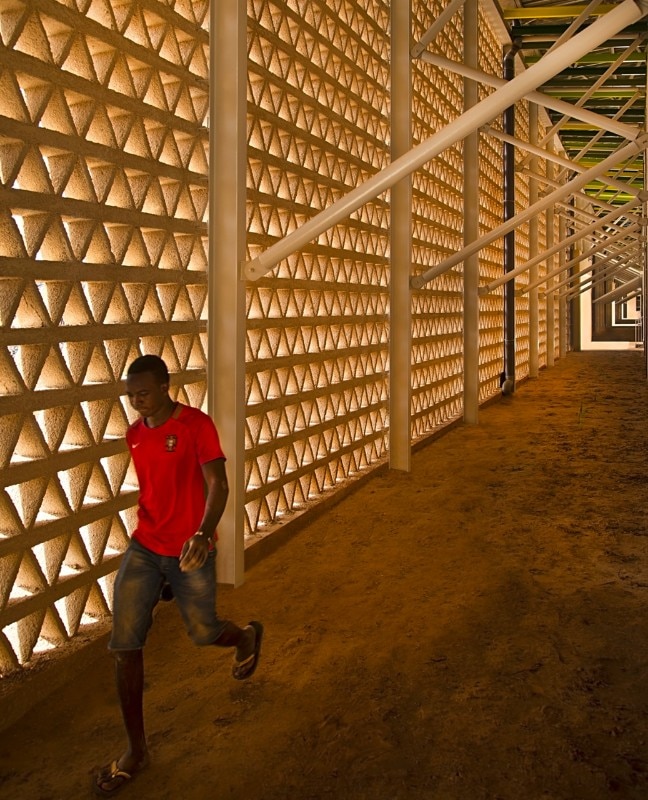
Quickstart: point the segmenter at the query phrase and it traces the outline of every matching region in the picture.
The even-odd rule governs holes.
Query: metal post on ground
[[[537,287],[529,291],[529,378],[537,378],[539,373],[539,292]],[[529,222],[529,257],[533,260],[538,256],[539,246],[539,216],[535,215]],[[529,103],[529,137],[532,146],[537,146],[539,117],[537,104]],[[539,187],[538,180],[532,176],[529,181],[529,205],[532,206],[537,203],[539,196]],[[539,265],[536,261],[529,271],[529,280],[532,284],[538,280]],[[539,170],[539,160],[536,154],[531,154],[530,164],[532,172],[536,174]]]
[[[409,285],[412,257],[412,175],[408,173],[392,187],[390,217],[390,245],[391,259],[390,282],[390,326],[389,419],[389,468],[410,472],[411,467],[411,294]],[[393,161],[411,149],[411,67],[410,44],[411,21],[410,0],[394,0],[391,5],[391,78],[392,96],[391,119],[391,156]]]
[[[471,424],[478,424],[479,399],[479,254],[475,253],[465,260],[463,272],[464,314],[463,334],[464,356],[463,385],[463,402],[464,422]],[[479,238],[479,132],[476,128],[464,140],[463,200],[464,212],[464,247]],[[478,0],[466,0],[464,8],[464,62],[471,66],[477,66],[479,54],[478,45],[479,31]],[[479,84],[469,79],[464,79],[464,111],[477,104],[479,99]]]
[[[565,358],[568,348],[567,323],[567,304],[565,298],[559,298],[558,316],[559,346],[559,358]],[[559,220],[559,237],[560,241],[564,241],[567,237],[567,225],[564,215],[560,215]],[[561,249],[558,254],[559,262],[559,267],[564,271],[567,258],[567,254],[565,249]]]
[[[582,346],[581,323],[581,304],[578,298],[569,300],[570,338],[571,347],[575,352],[580,352]],[[573,247],[570,260],[571,261],[578,259],[582,252],[581,242],[577,241]],[[572,274],[579,272],[579,266],[574,266],[568,271]],[[560,294],[567,300],[565,292]],[[574,203],[578,203],[577,199],[575,199]]]
[[[555,364],[556,339],[555,320],[555,297],[553,289],[554,277],[547,279],[546,292],[546,350],[547,366],[552,368]],[[554,206],[547,208],[546,217],[546,249],[550,252],[555,240],[555,215]],[[546,262],[546,273],[551,274],[553,270],[555,256],[551,255]],[[554,163],[548,159],[546,168],[548,177],[552,179],[554,171]],[[548,146],[552,149],[552,145]]]
[[[516,263],[515,242],[515,226],[508,223],[515,218],[516,183],[515,166],[515,146],[509,141],[505,141],[503,148],[503,189],[504,193],[503,214],[504,221],[500,227],[506,226],[503,244],[504,276],[514,272]],[[514,392],[516,373],[516,332],[515,327],[516,305],[514,280],[505,283],[504,296],[504,367],[500,382],[503,394],[508,395]],[[515,65],[514,58],[517,47],[512,44],[505,52],[503,61],[504,80],[511,81],[515,79]],[[515,106],[511,105],[504,110],[503,119],[504,132],[513,138],[515,131]],[[478,253],[478,249],[473,242],[468,248],[464,247],[466,257],[470,256],[473,246]],[[441,269],[440,265],[435,269]]]
[[[245,333],[245,284],[240,278],[240,265],[245,258],[245,185],[247,141],[246,126],[246,14],[244,4],[239,2],[212,2],[210,13],[210,33],[218,45],[210,47],[210,148],[209,181],[210,192],[209,223],[208,369],[209,409],[217,424],[227,464],[230,493],[225,512],[219,525],[218,582],[237,585],[244,581],[244,495]]]

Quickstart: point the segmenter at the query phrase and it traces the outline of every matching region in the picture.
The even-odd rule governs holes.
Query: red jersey
[[[174,415],[161,425],[154,428],[147,427],[143,419],[139,419],[127,429],[126,440],[133,459],[139,483],[138,524],[132,536],[145,547],[160,555],[178,557],[185,541],[199,529],[205,511],[205,490],[201,464],[224,457],[216,428],[211,418],[198,409],[181,405]]]

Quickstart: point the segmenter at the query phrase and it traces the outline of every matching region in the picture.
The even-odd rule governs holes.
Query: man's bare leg
[[[148,763],[148,753],[144,732],[143,709],[143,654],[141,650],[119,651],[114,652],[116,685],[128,742],[127,750],[122,756],[95,772],[93,778],[92,788],[95,795],[105,797],[113,796]]]
[[[114,652],[115,662],[115,675],[118,695],[128,742],[128,747],[126,751],[118,760],[118,767],[129,773],[134,773],[148,761],[148,752],[144,728],[143,705],[144,673],[142,648],[137,650],[120,651]]]

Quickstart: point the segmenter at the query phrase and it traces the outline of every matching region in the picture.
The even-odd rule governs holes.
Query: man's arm
[[[212,540],[219,522],[225,509],[229,492],[228,483],[225,468],[225,459],[220,458],[206,463],[201,466],[207,490],[205,509],[203,520],[199,529],[205,534],[205,538]]]
[[[200,533],[196,532],[184,545],[180,558],[180,566],[183,571],[190,571],[201,567],[207,558],[209,547],[226,506],[229,491],[225,467],[225,459],[221,458],[204,463],[201,467],[207,490],[204,515],[199,529]]]

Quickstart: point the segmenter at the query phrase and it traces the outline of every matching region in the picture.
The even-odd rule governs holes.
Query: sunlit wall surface
[[[387,441],[388,292],[388,195],[367,204],[278,267],[270,277],[250,285],[247,294],[246,533],[257,534],[385,456]],[[248,100],[249,113],[248,205],[248,240],[250,258],[387,165],[390,139],[389,3],[384,0],[349,2],[325,0],[250,0]]]
[[[463,292],[462,270],[461,265],[428,283],[423,289],[412,292],[412,436],[416,441],[461,414],[463,398]],[[463,247],[463,184],[462,179],[463,147],[459,141],[412,175],[413,195],[413,274],[421,274]],[[454,74],[439,70],[422,61],[414,61],[413,66],[413,114],[412,123],[413,145],[418,144],[457,118],[463,111],[463,80]],[[463,61],[463,23],[461,15],[452,18],[434,40],[433,49],[456,61]],[[442,3],[414,4],[414,39],[419,40],[444,8]]]
[[[123,438],[131,413],[120,393],[126,364],[143,351],[162,354],[173,372],[173,396],[198,407],[205,403],[207,273],[208,0],[0,0],[0,461],[0,672],[8,672],[109,618],[114,571],[132,528],[137,489]],[[320,236],[259,281],[247,283],[245,435],[245,533],[249,542],[386,458],[388,451],[390,198],[387,192]],[[390,163],[390,0],[248,0],[247,169],[247,254],[250,259]],[[463,413],[463,273],[459,266],[412,294],[412,440],[420,440]],[[458,142],[413,174],[412,273],[422,273],[463,247],[463,148]],[[457,75],[412,61],[412,136],[415,145],[455,120],[463,112],[463,81]],[[480,401],[498,393],[503,351],[503,293],[480,297]],[[480,133],[480,229],[483,234],[502,221],[501,143]],[[500,75],[502,46],[483,14],[480,20],[480,67]],[[444,28],[431,47],[452,59],[463,60],[463,24],[460,12]],[[528,374],[528,298],[518,299],[518,378]],[[413,41],[422,35],[444,7],[442,2],[413,3]],[[497,240],[479,253],[482,281],[502,275],[502,242]],[[520,227],[517,248],[518,264],[528,258],[528,226]],[[528,202],[528,176],[518,175],[518,211]],[[517,136],[528,137],[528,110],[520,103]]]
[[[0,5],[0,419],[0,671],[12,670],[38,652],[55,647],[109,614],[112,584],[117,557],[125,549],[136,493],[123,438],[129,417],[119,385],[128,362],[143,351],[161,354],[175,374],[175,394],[199,407],[205,395],[205,355],[206,245],[208,63],[207,2],[183,0],[173,2],[97,0],[1,0]]]

